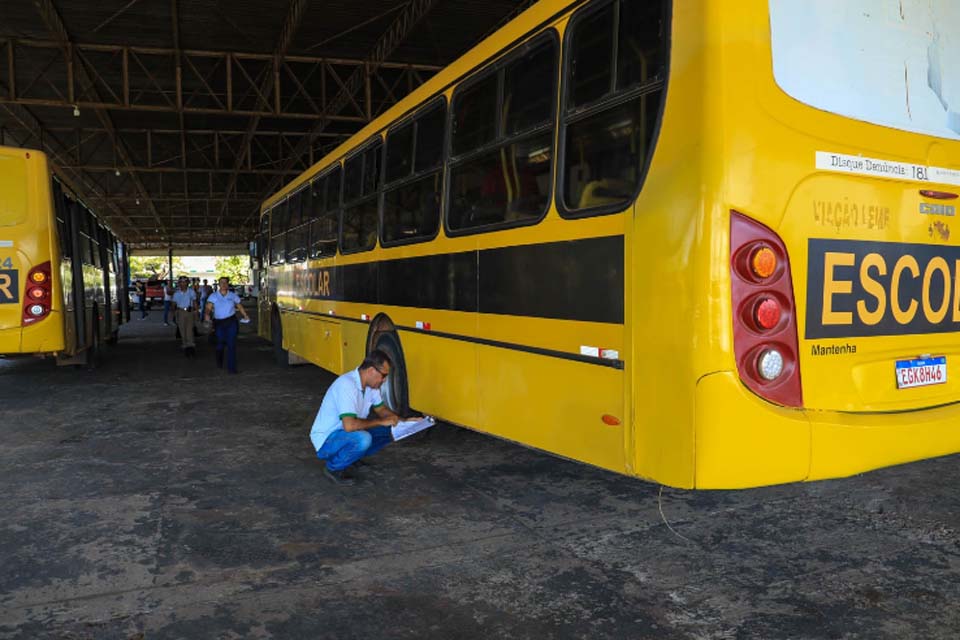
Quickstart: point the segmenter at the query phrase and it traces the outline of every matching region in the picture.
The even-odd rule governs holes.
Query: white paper
[[[427,416],[422,419],[418,420],[401,421],[395,426],[390,429],[394,440],[397,441],[431,427],[435,425],[435,420],[431,416]]]

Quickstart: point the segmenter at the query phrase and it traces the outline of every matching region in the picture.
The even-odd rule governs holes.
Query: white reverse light
[[[762,353],[759,359],[758,364],[759,373],[765,380],[772,381],[779,377],[782,373],[784,364],[782,355],[776,349],[768,349]]]
[[[34,316],[41,316],[44,312],[44,307],[41,305],[33,305],[29,307],[29,312]]]

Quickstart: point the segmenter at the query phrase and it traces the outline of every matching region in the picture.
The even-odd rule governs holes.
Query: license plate
[[[0,304],[9,303],[15,303],[19,301],[18,281],[18,270],[0,270]]]
[[[896,361],[896,371],[897,385],[899,389],[933,385],[946,383],[947,377],[946,356],[924,358]]]

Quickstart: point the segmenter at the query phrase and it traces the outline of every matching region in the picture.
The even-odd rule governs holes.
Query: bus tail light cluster
[[[51,268],[50,262],[45,262],[31,269],[28,274],[25,293],[23,297],[22,325],[25,326],[41,320],[47,316],[50,311],[52,295]]]
[[[802,406],[802,390],[799,370],[796,308],[786,247],[775,232],[735,211],[731,211],[731,282],[735,357],[740,377],[746,386],[763,398],[782,405],[796,407]]]

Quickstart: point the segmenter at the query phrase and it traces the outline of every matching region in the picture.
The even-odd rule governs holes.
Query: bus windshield
[[[955,0],[850,0],[840,3],[830,0],[769,0],[773,67],[776,83],[790,96],[813,107],[850,118],[906,131],[960,140],[960,44],[960,3]]]
[[[26,218],[27,212],[26,199],[27,169],[25,160],[20,157],[0,156],[0,227],[20,225]]]

